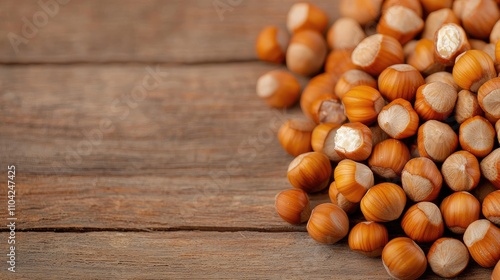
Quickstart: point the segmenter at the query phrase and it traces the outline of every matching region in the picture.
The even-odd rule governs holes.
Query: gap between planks
[[[196,226],[178,226],[180,227],[162,228],[149,227],[147,228],[103,228],[81,227],[48,228],[30,228],[16,229],[16,232],[46,232],[69,233],[78,233],[101,232],[168,232],[191,231],[216,232],[257,232],[270,233],[307,232],[305,227],[299,227],[265,228],[241,227],[218,227]],[[10,230],[7,228],[0,228],[0,232],[6,232]]]

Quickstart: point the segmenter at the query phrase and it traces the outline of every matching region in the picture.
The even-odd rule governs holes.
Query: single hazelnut
[[[281,127],[278,132],[278,139],[281,145],[286,152],[294,156],[297,156],[304,153],[312,151],[311,142],[311,138],[312,132],[315,126],[313,122],[307,120],[297,119],[291,119],[284,123]]]
[[[289,182],[296,188],[301,189],[309,193],[317,192],[327,187],[331,178],[332,170],[331,164],[327,156],[322,153],[314,152],[308,152],[310,153],[305,153],[298,156],[289,164],[287,175]]]
[[[458,151],[452,154],[444,161],[441,169],[443,177],[447,185],[454,191],[469,191],[475,188],[479,183],[481,174],[478,160],[474,155],[469,152],[461,150],[463,151]]]
[[[288,46],[289,40],[289,35],[284,31],[275,26],[267,26],[260,32],[256,41],[256,46],[255,46],[257,54],[260,60],[279,64],[283,63],[285,60],[286,51]]]
[[[435,56],[434,51],[434,41],[430,39],[423,38],[418,41],[415,46],[415,50],[409,55],[407,59],[407,63],[417,69],[421,74],[428,75],[445,70],[445,65],[438,61]]]
[[[337,83],[335,87],[335,93],[339,99],[342,99],[347,92],[353,88],[357,86],[361,86],[362,85],[371,87],[377,89],[377,81],[372,76],[365,72],[361,70],[355,69],[351,69],[342,74]]]
[[[456,234],[463,234],[469,225],[475,221],[479,219],[481,208],[480,202],[472,195],[467,192],[464,191],[460,192],[455,192],[443,199],[440,206],[441,211],[445,224],[449,230]]]
[[[483,159],[480,164],[481,174],[487,179],[498,189],[500,189],[500,148],[496,148],[498,149],[493,150],[490,154]]]
[[[479,88],[478,95],[478,101],[481,108],[486,114],[490,114],[493,118],[500,119],[500,77],[496,77],[486,82]]]
[[[421,120],[435,120],[444,121],[453,113],[458,95],[455,89],[451,86],[442,82],[434,82],[429,84],[425,84],[419,87],[417,91],[414,107]]]
[[[341,124],[345,122],[347,118],[344,112],[345,110],[343,105],[336,95],[330,94],[321,95],[317,100],[312,103],[311,108],[312,118],[315,123],[328,123]]]
[[[470,224],[463,235],[463,239],[472,257],[480,266],[488,268],[495,266],[500,259],[500,229],[486,219],[480,219]]]
[[[418,115],[413,108],[410,102],[401,98],[399,98],[394,100],[390,103],[383,107],[378,116],[378,123],[381,129],[385,132],[391,137],[397,139],[402,139],[410,137],[416,134],[418,127],[419,123],[419,119]]]
[[[371,130],[367,126],[363,124],[358,122],[348,123],[342,125],[337,131],[334,139],[335,143],[334,150],[342,157],[358,161],[362,161],[367,159],[370,155],[372,150],[372,144]]]
[[[334,175],[335,185],[338,191],[349,201],[353,203],[358,203],[369,189],[374,186],[374,180],[373,173],[368,166],[361,163],[356,162],[352,160],[345,159],[339,162],[337,166],[334,170]]]
[[[493,0],[480,0],[470,1],[458,0],[457,2],[463,2],[454,4],[454,10],[457,16],[461,19],[464,29],[472,36],[478,38],[485,39],[489,38],[490,33],[498,19],[500,19],[500,12],[496,2]]]
[[[403,45],[411,40],[424,29],[424,22],[420,16],[411,9],[401,5],[394,5],[396,6],[389,7],[382,15],[377,26],[377,33],[390,36],[396,39]]]
[[[374,146],[373,150],[368,160],[368,165],[373,172],[383,178],[390,179],[395,179],[400,177],[403,169],[405,165],[410,159],[410,153],[408,147],[402,142],[398,140],[394,139],[388,139],[381,142]]]
[[[328,31],[327,36],[327,42],[330,49],[341,50],[353,50],[366,36],[363,30],[357,21],[351,18],[347,17],[341,17],[335,21]]]
[[[420,0],[420,2],[422,5],[425,12],[429,13],[429,14],[440,9],[449,8],[451,8],[453,3],[453,0]]]
[[[443,237],[435,241],[431,247],[427,255],[427,258],[429,265],[434,273],[441,277],[448,278],[456,277],[465,270],[469,262],[469,253],[466,246],[460,241],[456,239],[447,237]]]
[[[484,114],[482,110],[479,105],[478,98],[477,100],[477,95],[472,92],[468,90],[461,90],[458,94],[457,101],[455,105],[455,112],[454,116],[456,121],[461,124],[466,120],[475,116],[480,116]]]
[[[497,190],[487,195],[484,200],[482,206],[482,212],[485,217],[486,218],[498,226],[500,226],[500,190]]]
[[[369,74],[374,75],[378,75],[389,66],[396,64],[402,64],[404,61],[404,56],[403,49],[400,43],[395,39],[393,37],[381,34],[376,34],[368,37],[361,41],[354,50],[351,57],[353,63]]]
[[[428,158],[422,157],[418,157],[409,160],[404,167],[401,175],[402,187],[404,191],[412,201],[420,202],[421,201],[431,201],[437,198],[438,195],[442,186],[442,176],[434,162]]]
[[[335,181],[330,184],[329,191],[329,196],[332,203],[338,206],[348,214],[354,213],[358,208],[359,207],[359,203],[354,203],[347,200],[337,189]]]
[[[300,75],[306,76],[310,76],[320,71],[323,66],[327,53],[327,48],[325,40],[320,33],[310,30],[305,30],[297,33],[292,36],[286,55],[287,66],[289,70]]]
[[[467,38],[467,35],[462,27],[454,23],[448,23],[442,25],[435,33],[434,41],[436,58],[442,63],[446,65],[453,65],[457,56],[471,48]]]
[[[447,124],[434,120],[429,120],[420,126],[418,130],[418,150],[420,155],[431,159],[437,162],[442,162],[455,151],[458,145],[458,137],[451,127]]]
[[[486,119],[480,116],[475,116],[465,121],[460,125],[459,134],[459,141],[461,146],[464,150],[468,151],[477,157],[484,157],[488,155],[493,149],[495,142],[495,130],[492,124]]]
[[[359,122],[364,124],[369,125],[376,121],[378,115],[382,108],[385,104],[385,101],[379,91],[373,87],[367,86],[355,86],[347,92],[345,94],[342,99],[342,103],[344,107],[345,113],[350,122]]]
[[[401,187],[393,183],[389,183],[381,183],[374,186],[368,190],[361,200],[360,205],[361,210],[366,220],[378,222],[389,222],[398,219],[401,215],[406,204],[406,197],[405,193]]]
[[[347,214],[339,207],[331,203],[324,203],[317,206],[313,209],[306,228],[310,236],[317,242],[327,244],[332,244],[347,236],[349,229],[349,220]]]
[[[389,275],[393,278],[398,279],[417,279],[425,273],[427,266],[427,260],[425,255],[421,248],[412,240],[406,237],[397,237],[388,242],[382,252],[382,260],[384,267]]]
[[[339,8],[340,10],[340,14],[345,17],[350,17],[354,19],[361,25],[365,25],[376,20],[379,17],[382,5],[383,0],[340,0]]]
[[[371,257],[377,257],[381,255],[383,249],[388,242],[388,232],[385,226],[381,224],[371,221],[367,221],[365,222],[361,222],[355,225],[351,230],[348,237],[348,244],[351,250],[362,254]]]
[[[437,72],[430,75],[425,78],[425,83],[427,83],[438,82],[438,81],[446,83],[455,88],[456,92],[460,90],[460,88],[455,82],[452,74],[448,72],[443,71],[441,72]]]
[[[353,63],[351,58],[352,50],[332,50],[328,55],[326,59],[325,66],[324,68],[325,72],[334,74],[340,77],[341,75],[350,70],[357,69],[361,68]]]
[[[417,242],[433,242],[442,236],[444,232],[444,226],[440,210],[434,203],[428,202],[419,202],[409,208],[402,218],[401,226],[407,236]]]
[[[311,211],[309,199],[306,192],[300,189],[291,189],[282,191],[276,195],[275,200],[275,208],[280,217],[287,222],[291,224],[300,224],[306,222],[309,218]]]
[[[496,77],[497,73],[492,59],[486,52],[479,50],[470,50],[457,57],[455,65],[453,68],[453,77],[458,86],[476,93],[484,83],[489,80]]]
[[[269,106],[277,108],[285,108],[293,106],[298,101],[300,93],[301,87],[297,79],[293,75],[286,71],[282,70],[275,70],[265,74],[258,79],[256,89],[257,95],[265,100]]]
[[[328,25],[328,17],[326,13],[318,7],[310,3],[301,2],[293,5],[290,9],[287,16],[287,27],[290,33],[296,33],[300,31],[307,30],[313,30],[323,34],[326,30]]]
[[[413,101],[418,88],[425,83],[424,79],[418,70],[414,67],[408,64],[397,64],[388,67],[384,70],[381,73],[378,80],[378,87],[382,96],[388,100],[392,101],[398,98],[402,98],[409,101]]]

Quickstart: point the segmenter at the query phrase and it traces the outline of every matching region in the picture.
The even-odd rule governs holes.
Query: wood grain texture
[[[15,279],[36,279],[42,276],[52,279],[233,279],[317,279],[321,278],[350,279],[389,279],[379,258],[368,258],[349,250],[346,242],[328,246],[316,243],[304,233],[214,232],[178,231],[180,232],[127,233],[111,232],[75,233],[19,233],[17,273]],[[461,279],[487,279],[491,271],[474,265],[462,274]],[[423,279],[438,279],[428,270]]]
[[[64,5],[59,5],[59,11],[44,24],[43,15],[36,22],[32,18],[44,11],[36,1],[0,0],[0,16],[4,27],[0,29],[0,63],[27,63],[110,62],[172,62],[187,63],[239,61],[256,60],[254,41],[259,31],[266,25],[277,25],[285,28],[286,13],[295,0],[269,1],[244,0],[238,1],[229,1],[235,5],[220,9],[221,5],[216,3],[230,3],[225,0],[216,1],[208,0],[154,0],[70,1]],[[338,1],[314,1],[331,15],[332,20],[338,16],[337,5]],[[8,34],[15,34],[27,40],[19,44],[17,53],[8,38]],[[26,21],[31,22],[34,31],[30,30]]]

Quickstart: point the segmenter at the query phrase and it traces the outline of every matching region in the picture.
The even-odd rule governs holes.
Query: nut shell
[[[302,190],[298,189],[291,189],[282,191],[276,195],[275,200],[275,208],[280,217],[287,222],[291,224],[300,224],[305,222],[308,220],[311,213],[310,203],[306,192]]]
[[[401,225],[406,235],[417,242],[433,242],[442,236],[444,232],[444,226],[440,210],[436,205],[430,202],[418,202],[418,203],[410,207],[405,214],[402,219]]]
[[[275,70],[265,74],[258,79],[256,90],[258,96],[264,99],[269,106],[277,108],[286,108],[295,104],[299,98],[301,87],[297,79],[293,75],[286,71],[280,70]]]
[[[354,50],[351,57],[353,63],[369,74],[376,76],[378,75],[388,67],[395,64],[402,64],[404,61],[404,54],[402,46],[397,40],[390,36],[381,34],[374,34],[362,40]]]
[[[293,35],[287,50],[286,57],[287,66],[289,70],[300,75],[306,76],[310,76],[317,73],[322,69],[327,53],[327,47],[326,42],[320,33],[310,30],[304,30]]]
[[[372,257],[377,257],[381,255],[383,249],[388,242],[388,232],[384,225],[375,222],[369,221],[367,222],[361,222],[354,226],[351,230],[348,237],[348,244],[351,250],[355,251],[367,256]]]
[[[384,248],[382,252],[382,262],[387,272],[392,278],[399,279],[416,279],[423,275],[427,267],[427,260],[425,255],[421,248],[412,240],[406,237],[397,237],[390,241]]]
[[[449,230],[456,234],[463,234],[469,225],[475,221],[479,219],[480,212],[481,210],[481,206],[478,200],[474,196],[467,192],[456,192],[443,199],[441,203],[440,207],[445,224]]]
[[[288,179],[295,188],[301,189],[309,193],[317,192],[327,187],[331,176],[332,170],[331,164],[327,156],[321,153],[315,152],[309,152],[298,156],[289,164],[287,175]]]
[[[374,179],[373,174],[369,167],[361,163],[356,162],[352,160],[345,159],[345,160],[340,161],[334,171],[334,178],[336,187],[339,192],[349,201],[354,203],[358,203],[363,197],[369,188],[370,189],[374,184]]]
[[[260,60],[280,64],[285,61],[286,51],[289,41],[289,35],[284,31],[275,26],[268,26],[263,29],[259,34],[257,38],[255,47],[257,55]]]
[[[281,145],[285,151],[291,155],[296,156],[308,152],[312,151],[311,142],[311,138],[312,132],[315,126],[313,122],[307,120],[299,119],[292,119],[285,122],[280,128],[278,132],[278,139]]]
[[[486,219],[482,219],[476,221],[469,225],[464,234],[463,237],[464,242],[468,249],[472,257],[480,266],[488,268],[495,266],[500,259],[500,229]]]
[[[410,102],[401,98],[399,98],[394,100],[382,108],[378,116],[378,123],[381,129],[391,137],[397,139],[402,139],[410,137],[416,134],[418,127],[419,123],[419,119],[418,115],[413,108]]]
[[[438,197],[442,184],[442,176],[434,162],[428,158],[422,157],[417,157],[409,160],[404,167],[401,175],[402,187],[410,199],[417,202],[422,201],[432,201]]]
[[[498,226],[500,226],[500,190],[497,190],[487,195],[484,200],[482,206],[482,212],[485,217],[493,223],[497,225]]]
[[[444,237],[435,241],[428,252],[427,257],[429,265],[434,273],[441,277],[450,278],[458,276],[468,265],[470,257],[466,246],[460,241],[456,239]]]
[[[309,220],[307,224],[307,230],[309,234],[315,241],[326,244],[332,244],[347,236],[349,228],[349,220],[347,214],[339,207],[331,203],[324,203],[315,207],[312,212]]]
[[[406,204],[406,197],[405,193],[401,187],[393,183],[381,183],[374,186],[368,190],[361,200],[360,205],[361,210],[366,220],[378,222],[389,222],[398,219],[402,213]]]

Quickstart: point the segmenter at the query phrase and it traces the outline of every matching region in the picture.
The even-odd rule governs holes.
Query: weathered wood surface
[[[3,257],[0,267],[0,279],[79,279],[268,278],[319,279],[388,278],[379,259],[365,258],[348,250],[345,240],[334,246],[319,245],[308,237],[303,226],[290,226],[280,220],[273,208],[274,196],[278,191],[290,187],[286,177],[286,168],[292,157],[283,152],[274,136],[280,124],[289,116],[301,116],[298,107],[285,112],[270,109],[255,96],[255,83],[260,74],[279,67],[255,61],[253,42],[260,28],[270,23],[284,26],[285,14],[293,1],[232,1],[239,4],[219,17],[211,0],[169,1],[150,0],[138,1],[69,1],[16,52],[9,41],[8,33],[22,34],[24,18],[31,19],[41,8],[36,1],[0,1],[0,164],[0,190],[6,190],[6,165],[15,164],[17,169],[17,274],[7,274]],[[463,277],[485,280],[491,271],[472,264]],[[334,18],[338,1],[315,1]],[[1,243],[8,234],[5,227],[0,227]],[[159,71],[157,80],[148,78],[149,71]],[[7,247],[6,243],[0,245],[0,254],[5,256]],[[1,194],[0,207],[6,207],[6,196]],[[7,213],[2,209],[0,219],[6,221]],[[144,78],[146,88],[144,95],[140,91]],[[435,278],[429,271],[426,277]]]
[[[19,233],[18,251],[21,261],[17,268],[19,279],[39,279],[42,274],[44,279],[226,279],[389,279],[379,258],[370,258],[361,256],[349,250],[345,242],[330,246],[320,245],[309,238],[305,233],[215,232],[193,231],[181,231],[177,232],[154,232],[146,233],[124,232],[60,233]],[[475,267],[465,271],[462,277],[469,279],[484,279],[489,270]],[[429,279],[438,279],[429,273]]]
[[[0,0],[0,16],[3,28],[0,29],[0,62],[17,63],[50,62],[165,62],[195,63],[200,62],[225,62],[254,60],[256,57],[254,49],[255,37],[263,26],[272,24],[284,27],[287,11],[295,0],[266,1],[252,0],[140,0],[102,1],[98,0],[82,1],[73,0],[64,5],[58,5],[59,11],[52,17],[48,17],[45,25],[42,17],[33,20],[33,16],[44,9],[34,1]],[[318,5],[325,9],[333,19],[337,14],[337,1],[316,1]],[[28,40],[18,45],[18,53],[14,50],[7,35],[11,32]],[[27,27],[24,33],[29,36],[23,36],[23,29],[26,24],[24,18],[34,25],[33,32]],[[226,3],[226,8],[217,3]],[[69,0],[57,0],[63,2]]]

